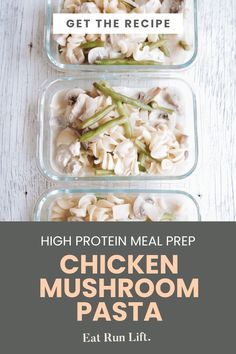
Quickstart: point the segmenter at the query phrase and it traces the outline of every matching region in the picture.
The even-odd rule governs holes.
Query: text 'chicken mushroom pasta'
[[[194,0],[134,0],[97,0],[93,1],[73,0],[64,0],[62,4],[60,11],[66,13],[153,13],[183,13],[184,19],[184,30],[182,35],[162,35],[145,33],[141,34],[106,34],[99,35],[95,34],[79,35],[81,34],[62,35],[54,35],[53,39],[57,46],[58,61],[65,64],[79,65],[83,64],[104,66],[102,65],[137,65],[148,66],[153,65],[160,66],[184,65],[192,60],[196,53],[196,36],[194,12]]]

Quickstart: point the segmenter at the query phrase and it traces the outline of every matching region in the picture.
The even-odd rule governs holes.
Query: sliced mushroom
[[[177,13],[181,12],[183,8],[184,0],[162,0],[161,3],[162,3],[161,12],[164,13]]]
[[[78,117],[84,112],[85,107],[85,103],[88,96],[86,94],[82,93],[77,97],[77,99],[74,105],[73,105],[68,118],[69,122],[71,123],[75,122]]]
[[[143,206],[145,212],[148,218],[149,219],[154,222],[155,222],[160,220],[159,213],[159,209],[157,205],[155,204],[151,204],[147,202],[145,202]]]
[[[97,200],[96,196],[92,194],[90,194],[83,196],[80,200],[78,205],[79,207],[80,208],[86,208],[86,210],[88,206],[96,203],[97,201]]]
[[[134,216],[138,219],[144,221],[146,221],[148,217],[147,212],[148,208],[149,207],[145,206],[146,204],[153,205],[155,204],[155,200],[153,197],[149,196],[148,197],[138,196],[134,202],[133,207]]]
[[[90,222],[93,221],[93,216],[97,208],[97,206],[95,205],[89,205],[87,209],[88,211],[89,216],[89,220]]]
[[[107,196],[107,200],[111,202],[112,203],[118,204],[119,205],[124,203],[124,199],[119,198],[112,194],[110,194]]]
[[[57,200],[57,203],[61,209],[66,210],[70,209],[71,208],[75,207],[76,203],[77,202],[73,199],[69,198],[62,198]]]
[[[65,209],[61,207],[57,201],[53,206],[51,212],[51,220],[54,221],[67,221],[67,219],[70,213],[68,209]]]
[[[71,158],[67,165],[65,169],[65,172],[74,176],[78,176],[79,175],[81,171],[83,166],[82,165],[77,157],[72,157],[74,158]]]
[[[163,159],[161,163],[161,167],[163,171],[171,171],[173,168],[173,162],[171,160],[167,159]]]
[[[68,104],[72,106],[73,105],[75,104],[78,98],[81,93],[85,93],[83,92],[85,91],[79,88],[77,88],[69,90],[65,96],[66,101],[67,99]]]
[[[160,113],[158,117],[159,119],[168,120],[169,120],[169,115],[166,113]]]
[[[96,4],[93,2],[85,2],[80,6],[79,11],[81,13],[100,13],[100,11]]]
[[[164,60],[164,55],[158,48],[152,49],[150,49],[150,47],[146,45],[144,48],[142,44],[141,44],[137,46],[133,53],[133,58],[137,61],[148,60],[152,60],[158,62],[163,62]]]
[[[161,91],[161,88],[158,87],[150,89],[143,97],[142,100],[145,104],[148,104],[152,102]]]
[[[158,0],[147,0],[149,1],[144,1],[136,10],[135,8],[135,12],[148,13],[155,13],[160,10],[161,6],[161,2]]]
[[[102,199],[98,200],[96,205],[99,207],[104,208],[109,208],[111,209],[114,205],[114,204],[105,199]]]
[[[79,64],[83,64],[85,60],[85,56],[83,51],[84,50],[78,47],[76,47],[73,51],[74,55],[77,60],[78,65]]]
[[[58,204],[57,202],[53,207],[52,211],[54,212],[52,213],[55,213],[59,215],[63,215],[65,211],[65,209],[61,208]]]
[[[144,201],[143,197],[139,196],[135,201],[133,205],[133,209],[134,215],[137,219],[144,221],[148,220],[147,219],[147,216],[143,207],[145,200]]]
[[[54,35],[54,39],[56,40],[59,45],[63,47],[66,46],[67,40],[68,35]]]
[[[97,206],[93,213],[92,220],[90,221],[97,221],[102,222],[100,221],[105,221],[109,218],[108,211],[110,211],[106,208],[99,208]]]
[[[68,41],[65,54],[66,61],[72,64],[81,64],[84,62],[85,58],[83,51],[80,47],[79,49],[78,46],[80,44],[76,44],[72,42],[70,42]]]
[[[167,158],[169,148],[168,145],[158,145],[154,146],[151,150],[151,157],[157,160],[160,160],[165,158],[166,156]]]
[[[70,145],[70,148],[69,148],[73,156],[77,157],[80,156],[81,152],[81,143],[78,141],[75,142]]]
[[[66,145],[60,145],[57,150],[56,157],[56,161],[59,167],[63,169],[66,168],[66,167],[68,163],[72,157],[72,155],[70,151],[68,146]]]
[[[174,90],[169,89],[165,89],[165,91],[163,97],[167,103],[173,106],[177,109],[180,107],[180,98],[176,93]]]
[[[71,207],[70,212],[73,215],[71,216],[75,216],[79,218],[83,218],[86,217],[87,213],[87,210],[84,208],[72,208]]]
[[[94,64],[97,60],[108,58],[109,58],[109,49],[106,47],[97,47],[90,50],[88,56],[88,61],[90,64]]]
[[[56,145],[58,148],[60,145],[64,145],[69,146],[75,142],[78,138],[78,135],[75,130],[72,129],[68,127],[60,132],[57,138]]]
[[[170,9],[170,13],[178,13],[182,11],[183,5],[184,4],[184,0],[172,0],[172,3]]]
[[[73,13],[78,11],[78,5],[80,4],[80,0],[65,0],[63,6],[63,8],[64,12]]]

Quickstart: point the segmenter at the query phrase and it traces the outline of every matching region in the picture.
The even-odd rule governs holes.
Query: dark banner
[[[0,352],[10,354],[18,352],[27,354],[50,353],[65,354],[80,353],[84,354],[101,353],[105,354],[132,351],[138,354],[154,352],[164,354],[177,353],[188,354],[211,353],[218,354],[235,352],[235,302],[236,296],[235,273],[235,254],[236,246],[235,223],[65,223],[1,223],[1,249],[1,331]]]

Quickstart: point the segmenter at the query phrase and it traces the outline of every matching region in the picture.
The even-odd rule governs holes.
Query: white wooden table
[[[0,221],[26,221],[31,219],[34,205],[40,194],[53,185],[40,176],[36,163],[36,129],[38,90],[44,80],[57,78],[59,74],[49,66],[43,51],[44,0],[12,0],[8,1],[0,0],[1,21],[0,26],[1,33],[0,78],[0,144],[1,162],[0,171],[1,175],[0,192]],[[181,75],[194,85],[198,98],[199,106],[198,124],[199,128],[201,157],[197,170],[191,177],[174,186],[192,193],[199,200],[203,220],[236,221],[236,65],[236,0],[230,0],[199,0],[199,27],[200,47],[198,59],[194,67]],[[157,184],[149,183],[149,187],[157,187]]]

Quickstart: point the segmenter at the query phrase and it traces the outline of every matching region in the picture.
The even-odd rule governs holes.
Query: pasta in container
[[[41,99],[39,117],[40,125],[39,148],[39,163],[41,169],[47,177],[59,181],[77,181],[81,179],[117,179],[122,180],[129,179],[179,179],[187,176],[196,168],[198,154],[195,98],[189,86],[179,79],[144,77],[135,75],[115,77],[111,75],[105,76],[92,82],[87,75],[85,80],[81,78],[64,78],[51,83],[44,88]]]
[[[137,70],[149,69],[156,70],[182,69],[192,64],[196,57],[198,44],[197,33],[197,13],[195,0],[107,0],[103,1],[97,0],[92,1],[80,0],[66,0],[60,1],[52,0],[48,0],[47,12],[46,45],[47,54],[51,62],[59,69],[63,71],[77,71],[81,66],[81,70],[104,70],[104,67],[111,66],[120,70],[129,70],[130,65],[135,66]],[[57,35],[52,34],[52,15],[59,12],[70,13],[150,13],[183,13],[184,19],[184,30],[182,35],[165,35],[149,34],[144,32],[144,34],[108,34],[104,35],[90,34],[85,34],[81,35],[75,34],[67,35],[63,34]]]
[[[34,217],[35,221],[73,222],[113,222],[122,221],[131,222],[135,221],[142,222],[148,221],[157,222],[186,221],[199,221],[200,217],[198,204],[192,196],[184,192],[177,191],[127,190],[119,190],[115,192],[110,190],[101,191],[95,190],[80,191],[75,189],[59,190],[51,190],[41,197],[36,206]]]

